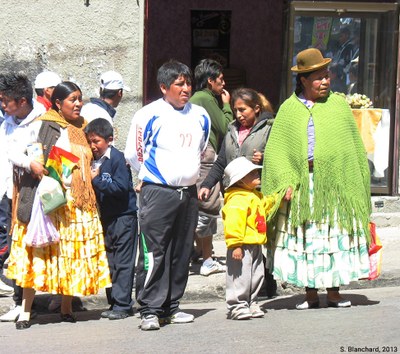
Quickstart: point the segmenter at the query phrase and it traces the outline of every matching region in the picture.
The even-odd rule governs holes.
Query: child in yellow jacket
[[[266,243],[267,235],[266,217],[274,202],[274,197],[264,197],[262,193],[256,189],[260,184],[260,174],[262,166],[255,165],[244,157],[239,157],[228,164],[225,170],[225,175],[230,182],[225,192],[224,205],[222,210],[225,238],[227,246],[226,299],[228,310],[228,318],[239,320],[264,317],[264,313],[257,303],[257,297],[264,279],[264,266],[262,256],[262,245]]]

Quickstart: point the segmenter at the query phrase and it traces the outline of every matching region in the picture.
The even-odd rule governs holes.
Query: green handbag
[[[53,178],[47,176],[43,176],[38,186],[38,192],[43,208],[44,213],[48,214],[62,206],[66,204],[67,202],[63,189],[59,182]]]

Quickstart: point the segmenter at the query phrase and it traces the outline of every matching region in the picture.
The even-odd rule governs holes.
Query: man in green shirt
[[[196,92],[189,101],[205,108],[211,119],[211,129],[209,141],[206,152],[201,162],[201,169],[199,178],[197,183],[198,187],[205,178],[210,170],[215,160],[220,147],[227,130],[228,125],[233,119],[233,114],[230,105],[230,94],[224,89],[225,84],[222,65],[211,59],[204,59],[195,67],[195,72]],[[205,201],[203,196],[199,196],[199,218],[196,233],[196,251],[198,255],[202,254],[203,263],[200,269],[200,274],[206,276],[211,274],[225,271],[225,267],[212,258],[212,241],[213,235],[217,230],[217,219],[220,209],[220,190],[218,184],[211,192],[209,197]]]

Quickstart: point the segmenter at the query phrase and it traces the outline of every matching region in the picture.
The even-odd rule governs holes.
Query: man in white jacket
[[[142,182],[139,198],[140,203],[139,218],[141,232],[139,242],[139,257],[136,280],[136,296],[140,309],[142,330],[158,330],[162,323],[187,323],[194,321],[194,315],[180,311],[179,300],[183,295],[188,279],[190,255],[192,250],[194,233],[198,217],[198,207],[196,182],[199,175],[201,155],[205,150],[208,142],[211,122],[205,109],[189,102],[191,94],[192,80],[190,69],[185,65],[176,61],[169,61],[158,69],[157,80],[163,97],[145,106],[136,113],[132,120],[125,151],[125,157]]]
[[[11,73],[0,76],[0,99],[2,107],[4,111],[4,121],[1,125],[0,130],[0,196],[1,200],[0,211],[0,217],[2,224],[1,238],[8,238],[8,251],[11,246],[11,237],[6,237],[10,233],[11,215],[11,203],[13,187],[13,165],[9,159],[11,154],[16,154],[10,148],[16,141],[20,144],[25,146],[26,149],[29,138],[30,125],[34,120],[45,112],[44,106],[33,100],[33,93],[32,84],[25,75]],[[22,297],[22,289],[14,283],[13,287],[15,306],[7,313],[0,317],[0,321],[15,321],[18,317],[21,309]],[[1,265],[8,256],[6,252],[2,257]]]

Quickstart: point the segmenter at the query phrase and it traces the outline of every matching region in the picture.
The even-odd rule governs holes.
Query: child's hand
[[[238,247],[234,249],[232,253],[232,258],[236,260],[241,261],[243,257],[243,251],[241,247]]]
[[[198,195],[198,199],[202,201],[207,201],[210,195],[210,190],[208,188],[204,187],[203,187],[199,190]]]
[[[253,152],[252,161],[253,163],[258,165],[262,164],[263,160],[263,153],[254,149]]]
[[[284,197],[285,200],[290,201],[291,199],[293,190],[292,187],[288,187],[288,188]]]
[[[97,176],[99,175],[99,168],[91,168],[91,176],[92,180]]]

